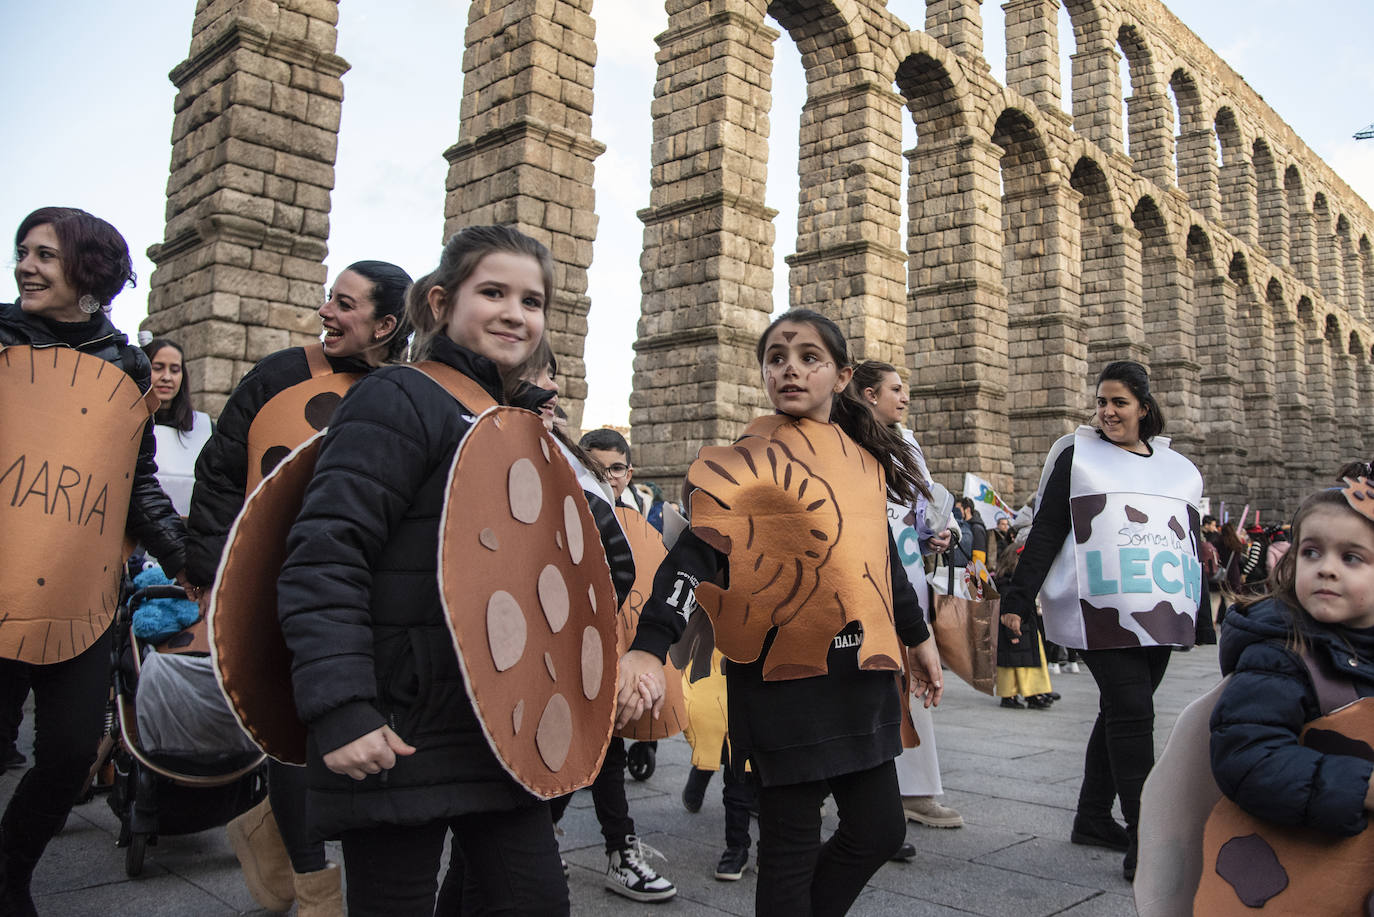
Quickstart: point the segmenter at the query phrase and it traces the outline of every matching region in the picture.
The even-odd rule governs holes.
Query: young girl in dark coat
[[[862,641],[882,639],[853,620],[831,639],[824,675],[765,681],[764,668],[771,647],[778,645],[779,627],[770,630],[756,661],[726,663],[731,747],[750,760],[761,782],[756,914],[797,916],[846,913],[870,878],[905,839],[905,824],[894,761],[901,749],[899,692],[892,672],[859,668]],[[876,422],[867,407],[845,390],[852,373],[843,336],[834,322],[810,310],[794,310],[777,319],[760,339],[758,351],[766,392],[772,404],[806,437],[834,436],[834,426],[863,448],[866,461],[876,458],[893,500],[910,503],[925,484],[903,440]],[[693,529],[680,537],[659,569],[630,651],[621,660],[619,697],[622,723],[663,701],[663,658],[693,612],[698,583],[728,581],[730,560]],[[886,524],[886,499],[878,494],[876,516],[889,552],[888,573],[896,632],[902,643],[913,647],[921,693],[928,704],[937,703],[943,691],[938,656]],[[787,547],[756,540],[749,546],[765,569],[802,563]],[[840,822],[835,834],[822,845],[820,806],[827,795],[835,796]],[[810,613],[821,614],[831,606],[822,599]],[[823,480],[827,468],[809,469]]]
[[[421,373],[407,367],[383,367],[354,385],[333,417],[301,510],[288,541],[288,558],[279,581],[279,608],[285,640],[292,651],[295,704],[309,731],[310,812],[317,835],[342,839],[350,915],[432,915],[438,870],[446,835],[451,829],[482,904],[490,913],[565,914],[569,901],[547,805],[515,782],[490,748],[467,691],[440,600],[436,576],[439,524],[452,460],[476,413]],[[418,359],[438,361],[470,378],[498,403],[503,400],[502,373],[512,372],[529,357],[543,334],[546,308],[552,296],[552,262],[544,246],[509,227],[466,228],[447,242],[439,267],[413,284],[408,303]]]
[[[1306,651],[1318,671],[1335,673],[1362,698],[1374,696],[1374,519],[1370,514],[1374,500],[1349,501],[1340,489],[1331,489],[1308,496],[1294,517],[1292,546],[1274,570],[1271,595],[1232,607],[1222,632],[1220,658],[1223,673],[1234,675],[1212,711],[1210,747],[1213,773],[1220,789],[1246,812],[1277,824],[1311,828],[1341,837],[1354,836],[1367,828],[1369,811],[1374,808],[1374,761],[1356,754],[1325,753],[1298,742],[1304,725],[1322,714],[1310,669],[1301,656]],[[1360,478],[1359,492],[1368,490]]]

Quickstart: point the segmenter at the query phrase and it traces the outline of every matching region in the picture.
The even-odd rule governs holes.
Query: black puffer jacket
[[[1234,607],[1227,614],[1220,647],[1222,673],[1234,675],[1212,712],[1210,747],[1213,773],[1221,790],[1252,814],[1280,824],[1305,826],[1349,837],[1361,832],[1367,824],[1364,802],[1374,762],[1351,755],[1325,754],[1299,745],[1298,736],[1306,723],[1322,714],[1308,667],[1287,643],[1292,624],[1287,609],[1274,599],[1267,599],[1245,609]],[[1324,626],[1304,616],[1303,632],[1314,658],[1327,669],[1349,677],[1359,697],[1374,695],[1374,631]]]
[[[309,758],[312,816],[317,835],[331,838],[343,830],[382,823],[413,824],[471,812],[508,809],[537,802],[503,768],[489,746],[466,690],[439,598],[435,569],[439,524],[449,469],[458,444],[471,425],[471,413],[421,373],[405,367],[383,367],[355,385],[333,417],[301,511],[288,539],[288,558],[279,580],[278,597],[283,631],[292,653],[297,710],[310,729]],[[359,782],[327,770],[321,756],[387,723],[419,751],[398,761],[392,770]],[[500,401],[501,381],[494,363],[439,337],[432,357],[464,372]]]
[[[311,374],[303,348],[294,347],[269,355],[257,363],[239,382],[222,410],[213,434],[197,458],[191,510],[188,519],[187,576],[194,585],[208,586],[213,582],[228,534],[245,501],[248,476],[247,445],[249,428],[265,404],[280,392],[310,378]],[[325,355],[334,372],[367,374],[372,368],[364,361],[356,358],[333,358]]]
[[[67,347],[112,363],[131,376],[141,392],[147,392],[151,383],[150,364],[141,349],[128,343],[128,337],[117,330],[103,312],[91,317],[82,334],[73,334],[74,328],[48,321],[24,312],[17,304],[0,304],[0,346],[32,345],[36,348]],[[179,515],[157,480],[156,441],[151,417],[145,426],[135,467],[126,530],[156,556],[168,576],[174,576],[184,569],[186,531]]]

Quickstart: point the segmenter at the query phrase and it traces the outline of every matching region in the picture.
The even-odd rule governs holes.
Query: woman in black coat
[[[83,651],[68,660],[45,665],[0,659],[0,702],[11,708],[22,704],[30,684],[35,695],[36,740],[35,763],[19,783],[0,822],[0,914],[17,915],[36,914],[29,890],[32,873],[48,842],[65,821],[93,761],[103,724],[108,686],[110,633],[108,628]],[[146,356],[112,325],[107,315],[110,302],[134,277],[127,243],[112,225],[78,209],[51,207],[34,211],[19,225],[15,241],[15,278],[20,292],[18,303],[0,305],[0,346],[28,345],[38,349],[65,347],[108,362],[129,375],[142,393],[150,387],[150,367]],[[182,582],[184,527],[156,477],[156,443],[151,416],[142,432],[125,529],[159,558],[165,571]]]

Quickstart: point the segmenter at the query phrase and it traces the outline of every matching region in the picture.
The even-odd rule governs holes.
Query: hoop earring
[[[77,305],[83,313],[91,315],[101,310],[101,304],[97,298],[90,294],[83,294],[78,300]]]

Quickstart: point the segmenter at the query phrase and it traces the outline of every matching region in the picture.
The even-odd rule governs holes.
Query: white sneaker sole
[[[673,898],[677,893],[676,886],[665,891],[644,892],[636,891],[626,886],[609,880],[605,882],[606,890],[639,902],[652,902],[663,901]]]

